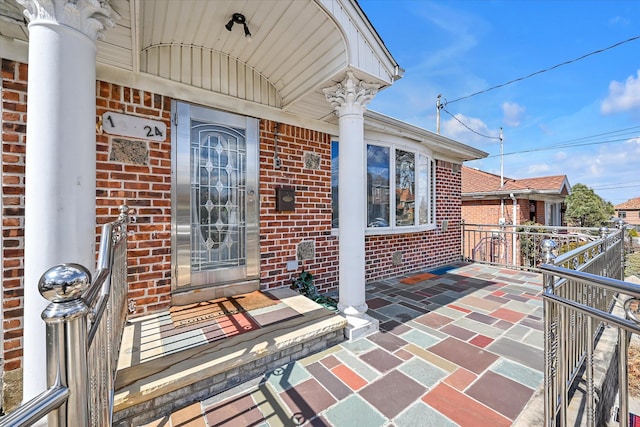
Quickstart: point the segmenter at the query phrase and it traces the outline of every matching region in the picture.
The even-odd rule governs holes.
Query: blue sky
[[[566,174],[570,184],[584,183],[614,205],[640,195],[640,39],[635,40],[494,90],[464,99],[458,99],[563,63],[640,35],[640,0],[538,0],[534,1],[518,0],[358,0],[361,6],[400,66],[405,69],[405,75],[390,88],[382,91],[369,104],[369,108],[432,131],[436,130],[436,97],[442,94],[446,109],[441,116],[441,134],[488,152],[491,156],[465,165],[500,174],[500,144],[497,138],[501,126],[504,134],[504,175],[513,178]],[[452,115],[479,133],[493,138],[486,138],[467,130]]]

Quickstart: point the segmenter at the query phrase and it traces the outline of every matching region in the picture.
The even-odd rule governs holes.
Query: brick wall
[[[281,160],[281,168],[274,168],[275,142],[275,122],[262,120],[260,126],[260,243],[261,265],[260,281],[262,290],[291,285],[291,279],[296,277],[303,269],[314,274],[314,283],[319,289],[328,290],[337,286],[338,270],[337,237],[331,237],[331,140],[328,134],[279,123],[277,135],[278,156]],[[276,207],[276,191],[277,187],[289,187],[295,189],[295,211],[287,212],[277,212]],[[296,261],[298,247],[304,241],[315,249],[315,258],[300,261],[300,267],[295,271],[287,271],[287,261]]]
[[[461,175],[459,166],[447,162],[437,161],[436,172],[436,220],[438,225],[437,229],[419,233],[366,236],[366,282],[442,265],[460,260],[461,254],[461,242],[460,238],[461,228]],[[393,263],[393,253],[401,254],[401,263]],[[447,231],[442,231],[442,223],[444,219],[448,221]]]
[[[2,224],[3,239],[2,244],[2,283],[3,293],[2,297],[4,321],[3,325],[5,370],[11,371],[22,367],[23,305],[24,287],[23,283],[24,263],[24,185],[26,141],[27,79],[27,65],[2,59],[2,68],[2,201],[3,205]]]
[[[128,263],[129,299],[136,303],[135,315],[150,313],[168,307],[170,302],[171,278],[171,144],[170,125],[171,99],[160,95],[104,82],[97,82],[97,121],[108,111],[163,121],[168,129],[165,141],[139,140],[100,132],[96,135],[97,151],[96,215],[98,225],[114,220],[118,214],[118,207],[122,204],[129,206],[132,219],[129,229]]]
[[[277,144],[282,167],[274,168],[275,138],[275,122],[260,120],[260,280],[262,289],[288,286],[303,268],[313,273],[315,285],[325,292],[338,287],[338,240],[331,233],[331,142],[328,134],[284,124],[278,124]],[[97,227],[117,217],[120,204],[129,205],[133,221],[129,227],[129,299],[136,302],[135,317],[169,307],[171,282],[171,134],[162,142],[134,140],[101,132],[99,125],[96,136],[97,164],[96,207]],[[22,367],[24,187],[24,168],[25,164],[27,65],[2,60],[3,127],[2,131],[3,265],[4,355],[6,372]],[[461,180],[459,166],[438,160],[436,170],[436,216],[438,228],[429,232],[394,235],[368,236],[366,240],[366,280],[373,280],[449,263],[460,258]],[[163,121],[170,133],[171,98],[105,82],[96,82],[96,123],[108,111]],[[296,190],[296,209],[292,212],[277,212],[275,190],[282,185]],[[295,261],[300,255],[304,258],[296,271],[287,271],[287,261]],[[448,230],[442,231],[442,220],[448,220]]]

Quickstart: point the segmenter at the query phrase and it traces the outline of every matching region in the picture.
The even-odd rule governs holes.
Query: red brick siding
[[[329,135],[319,132],[279,123],[277,136],[278,154],[282,163],[279,169],[274,168],[275,141],[274,136],[274,122],[261,119],[260,128],[260,244],[261,263],[260,282],[262,290],[291,285],[291,279],[296,277],[303,268],[314,275],[314,284],[320,289],[325,290],[337,287],[338,269],[337,238],[331,236],[331,140]],[[304,241],[315,241],[315,259],[301,262],[298,271],[287,271],[286,262],[297,260],[297,245]],[[295,189],[295,211],[287,212],[277,212],[276,207],[276,191],[277,187],[290,187]],[[320,167],[316,170],[304,167],[304,153],[312,153],[320,157]]]
[[[331,234],[331,140],[328,134],[283,124],[278,128],[278,145],[282,166],[274,169],[274,121],[260,120],[260,280],[262,290],[288,286],[302,268],[314,274],[314,283],[324,292],[338,287],[338,239]],[[96,136],[97,164],[96,200],[97,232],[101,224],[116,218],[120,204],[128,204],[135,222],[129,225],[129,298],[136,302],[135,316],[155,312],[170,305],[171,280],[171,134],[162,142],[144,141],[149,151],[147,165],[109,160],[114,139],[123,137],[98,131]],[[3,226],[4,347],[5,370],[17,369],[22,365],[24,177],[26,130],[26,65],[4,60],[2,64],[3,106],[2,152]],[[438,229],[426,232],[366,237],[366,280],[370,281],[452,262],[460,258],[461,180],[459,166],[439,161],[436,168],[436,217]],[[162,121],[170,132],[171,99],[161,95],[103,82],[96,82],[96,123],[107,110]],[[275,189],[281,186],[293,187],[296,191],[296,210],[292,212],[276,212]],[[315,241],[315,258],[301,262],[297,271],[287,271],[286,263],[297,258],[297,245],[304,241]],[[316,169],[304,167],[305,152],[319,156],[320,167]],[[402,264],[394,266],[391,256],[398,251],[402,251]],[[443,219],[448,221],[447,232],[441,230]]]
[[[3,327],[4,335],[4,370],[9,371],[22,367],[23,308],[24,287],[23,283],[24,263],[24,184],[26,140],[27,82],[27,65],[3,59],[1,72],[2,84],[2,194],[3,210],[2,214],[3,248],[2,284],[3,292],[2,296],[4,321]]]
[[[436,169],[436,221],[439,228],[429,231],[416,233],[370,236],[366,236],[366,281],[370,281],[394,276],[418,270],[439,266],[459,260],[461,256],[461,241],[460,237],[461,229],[461,178],[460,167],[447,162],[438,161]],[[398,251],[402,251],[402,264],[393,266],[392,254]],[[441,227],[444,220],[448,221],[447,231],[443,232]]]
[[[118,207],[122,204],[129,206],[133,221],[129,226],[128,267],[129,293],[128,298],[136,303],[135,315],[150,313],[168,307],[170,302],[171,280],[171,140],[170,129],[171,99],[164,96],[104,82],[97,82],[97,121],[108,111],[163,121],[168,129],[164,142],[143,140],[148,149],[148,164],[140,164],[109,160],[113,139],[130,139],[125,137],[103,133],[97,133],[97,157],[96,212],[98,225],[114,220],[118,214]]]

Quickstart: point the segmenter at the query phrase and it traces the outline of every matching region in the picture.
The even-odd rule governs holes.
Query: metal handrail
[[[542,262],[538,248],[541,242],[546,239],[552,239],[561,244],[565,250],[570,248],[574,244],[582,245],[600,239],[601,228],[586,227],[549,226],[525,224],[516,225],[510,224],[468,224],[463,222],[461,228],[462,256],[464,260],[510,268],[538,271],[538,267]],[[500,256],[486,257],[480,248],[484,248],[492,242],[500,241],[500,248],[503,252]]]
[[[616,328],[619,334],[618,361],[620,393],[620,425],[626,427],[628,419],[626,364],[628,333],[640,333],[640,328],[636,318],[628,307],[630,301],[640,301],[640,286],[622,281],[624,262],[624,230],[622,226],[611,232],[606,228],[600,229],[600,239],[556,257],[554,251],[558,245],[551,239],[542,242],[542,257],[546,262],[540,266],[544,282],[543,302],[544,306],[545,362],[545,426],[567,425],[569,393],[573,383],[582,373],[586,381],[586,425],[592,426],[601,421],[596,419],[594,371],[594,352],[605,324]],[[627,317],[619,317],[612,311],[619,298],[615,295],[625,295],[629,298],[624,304]]]
[[[21,427],[31,425],[48,415],[48,426],[90,426],[101,427],[111,424],[113,404],[113,386],[126,312],[126,283],[128,207],[123,205],[117,220],[103,226],[95,277],[92,282],[90,272],[79,264],[63,264],[51,268],[44,273],[39,282],[39,291],[50,303],[42,314],[47,330],[47,390],[0,419],[0,427]]]

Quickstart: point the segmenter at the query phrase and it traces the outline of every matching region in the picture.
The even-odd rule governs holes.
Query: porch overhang
[[[239,2],[234,0],[109,0],[116,28],[104,31],[102,39],[97,42],[98,78],[128,75],[128,80],[154,76],[228,98],[230,102],[245,101],[307,119],[325,121],[332,117],[334,109],[326,100],[322,89],[343,81],[346,71],[351,71],[357,79],[387,87],[402,76],[402,71],[355,0],[268,0]],[[0,31],[4,45],[17,41],[27,41],[26,21],[19,15],[23,8],[12,0],[8,0],[0,11],[4,22]],[[252,38],[246,39],[242,25],[237,24],[229,30],[225,27],[235,12],[245,16]]]

